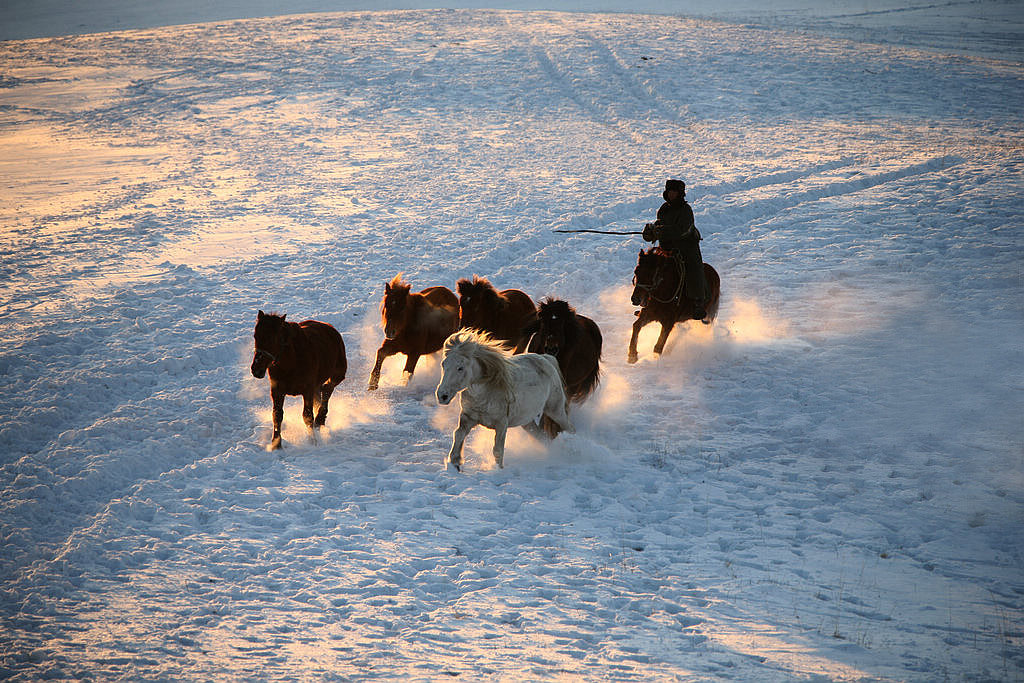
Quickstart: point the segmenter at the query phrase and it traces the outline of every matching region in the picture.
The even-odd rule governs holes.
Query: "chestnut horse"
[[[516,354],[523,353],[530,339],[525,330],[537,321],[536,307],[532,299],[522,291],[515,289],[497,291],[488,280],[474,275],[473,280],[460,279],[456,285],[460,298],[460,328],[473,328],[486,332],[494,339],[508,342]]]
[[[266,314],[260,309],[254,331],[254,356],[251,366],[252,375],[259,379],[269,373],[273,420],[273,434],[270,447],[275,450],[281,448],[281,427],[285,395],[301,395],[303,399],[303,418],[311,436],[315,440],[313,429],[325,425],[329,400],[335,387],[345,378],[347,367],[345,347],[341,335],[329,324],[309,319],[300,323],[287,322],[284,315]],[[314,420],[315,404],[318,409]]]
[[[407,382],[411,379],[420,356],[440,351],[446,338],[459,328],[459,300],[452,291],[442,286],[429,287],[417,293],[411,293],[411,285],[402,281],[402,274],[398,273],[391,282],[385,284],[385,292],[381,304],[382,325],[384,333],[384,339],[376,355],[376,361],[369,378],[368,390],[377,390],[382,364],[387,357],[403,352],[407,357],[404,371]]]
[[[684,288],[683,275],[679,262],[667,251],[655,247],[645,251],[641,249],[634,273],[631,303],[642,306],[633,325],[627,360],[630,364],[638,361],[637,341],[640,330],[648,323],[658,321],[661,325],[661,333],[653,349],[655,354],[661,354],[668,337],[676,322],[693,319],[694,307]],[[720,277],[713,267],[704,262],[704,271],[708,296],[705,306],[704,324],[711,324],[717,315],[720,295]]]
[[[576,312],[566,301],[548,298],[539,305],[537,322],[530,330],[534,335],[527,349],[533,353],[546,353],[556,358],[565,381],[567,398],[572,402],[581,403],[596,387],[599,380],[599,364],[602,348],[602,336],[599,328],[593,320]]]

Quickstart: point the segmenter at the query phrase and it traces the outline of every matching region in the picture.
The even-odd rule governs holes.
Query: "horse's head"
[[[535,339],[536,347],[542,352],[554,356],[570,345],[570,325],[575,316],[575,311],[566,301],[550,299],[541,302],[538,313],[538,328]]]
[[[254,331],[254,356],[251,366],[251,371],[254,377],[261,378],[266,374],[268,368],[275,363],[288,342],[289,330],[285,320],[285,315],[266,314],[260,309]]]
[[[447,339],[443,348],[443,358],[441,363],[442,373],[441,379],[436,390],[436,398],[441,405],[448,405],[458,393],[468,387],[474,380],[476,373],[476,363],[474,359],[468,334],[460,332],[456,332]]]
[[[637,265],[634,271],[633,283],[634,287],[631,297],[631,303],[636,306],[646,306],[650,300],[653,292],[657,289],[664,279],[664,275],[660,267],[661,257],[653,250],[640,250]]]
[[[406,326],[410,309],[409,298],[411,287],[408,283],[401,282],[403,273],[399,273],[391,282],[385,284],[385,293],[381,304],[382,324],[386,339],[394,339],[399,336]]]
[[[492,284],[486,279],[474,275],[473,280],[461,279],[456,283],[460,299],[460,328],[477,327],[485,320],[487,311],[493,311],[498,308],[499,296]]]

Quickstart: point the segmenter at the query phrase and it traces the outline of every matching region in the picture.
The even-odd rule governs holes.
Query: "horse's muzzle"
[[[631,301],[632,305],[637,306],[643,305],[645,297],[637,288],[632,292]]]
[[[453,400],[454,396],[447,393],[444,393],[439,390],[436,393],[437,402],[441,405],[447,405]]]
[[[274,355],[266,351],[256,348],[250,370],[255,378],[262,379],[266,373],[269,367],[276,359]]]

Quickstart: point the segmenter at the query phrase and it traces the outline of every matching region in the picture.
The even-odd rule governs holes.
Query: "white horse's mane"
[[[490,384],[505,395],[512,396],[513,390],[510,369],[510,356],[502,342],[493,338],[485,332],[473,329],[464,329],[453,334],[445,342],[443,350],[445,358],[455,353],[467,358],[475,358],[482,367],[481,379]]]

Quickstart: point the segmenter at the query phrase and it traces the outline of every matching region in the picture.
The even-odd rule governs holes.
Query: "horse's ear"
[[[391,289],[391,287],[390,282],[386,282],[385,285],[385,294],[386,294],[390,293]]]
[[[282,314],[281,317],[282,322],[284,322],[287,314]]]
[[[264,312],[261,310],[259,310],[258,313],[258,320],[262,320],[265,316]]]

